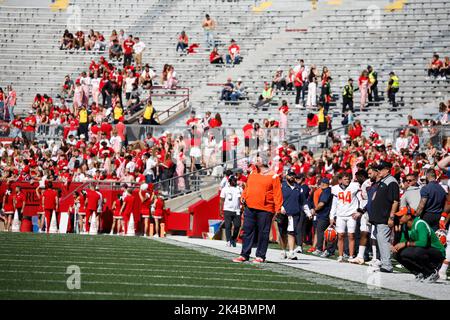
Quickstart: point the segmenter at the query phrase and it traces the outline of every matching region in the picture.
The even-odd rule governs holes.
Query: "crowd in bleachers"
[[[443,61],[440,58],[439,54],[435,53],[434,52],[432,59],[428,65],[427,64],[428,80],[432,77],[437,80],[450,80],[450,60],[448,56],[445,57]]]

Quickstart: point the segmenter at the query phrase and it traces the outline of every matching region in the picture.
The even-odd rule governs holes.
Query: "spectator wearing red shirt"
[[[133,40],[133,36],[131,35],[129,35],[127,39],[123,42],[124,62],[124,68],[131,65],[133,54],[134,50],[133,47],[135,43]]]
[[[254,121],[253,119],[249,119],[247,124],[243,127],[244,134],[245,150],[245,156],[247,157],[249,156],[250,146],[250,142],[254,128],[253,127]]]
[[[196,115],[195,111],[192,111],[190,117],[186,122],[186,125],[191,127],[199,124],[200,119],[196,117]]]
[[[221,117],[219,113],[216,113],[215,117],[209,121],[209,128],[213,128],[220,127],[222,126],[222,122]]]
[[[428,77],[434,76],[432,77],[437,78],[439,75],[440,71],[441,67],[442,69],[443,63],[439,58],[439,55],[435,53],[429,65],[428,66]]]
[[[46,189],[42,194],[42,204],[44,209],[46,222],[46,229],[47,233],[49,233],[52,215],[53,212],[58,211],[59,207],[59,201],[57,191],[53,189],[53,186],[52,182],[48,182],[47,188]]]
[[[414,127],[419,128],[421,126],[419,122],[410,115],[408,115],[408,126],[410,127]]]
[[[210,54],[210,55],[209,59],[211,64],[224,64],[223,58],[222,55],[219,54],[217,46],[216,48],[215,46],[213,50]]]
[[[107,118],[104,118],[101,124],[100,129],[103,133],[105,133],[107,139],[109,140],[111,137],[111,133],[113,129],[112,125],[109,123],[108,122]]]
[[[178,52],[181,48],[182,53],[185,53],[186,49],[188,46],[188,37],[184,30],[182,31],[178,39],[177,47],[176,48],[176,52]]]
[[[10,137],[14,139],[17,137],[22,138],[23,121],[22,120],[19,115],[16,114],[10,124],[11,131],[10,133]]]
[[[349,126],[349,131],[348,133],[351,139],[352,140],[356,139],[356,138],[361,136],[362,134],[362,127],[359,120],[356,120],[354,124]]]
[[[228,49],[228,53],[226,56],[226,60],[227,64],[239,64],[241,61],[240,51],[240,47],[237,45],[235,40],[233,38],[231,41],[231,44]]]
[[[34,141],[34,138],[36,130],[36,118],[33,114],[33,111],[29,110],[31,111],[28,111],[28,117],[26,117],[23,126],[23,135],[24,139],[28,140],[29,142]]]

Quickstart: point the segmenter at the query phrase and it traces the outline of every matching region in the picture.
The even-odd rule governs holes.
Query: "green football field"
[[[160,241],[135,237],[64,235],[6,233],[2,232],[0,236],[0,299],[240,299],[377,299],[398,298],[403,299],[418,298],[387,290],[369,290],[363,285],[320,275],[275,264],[268,263],[260,266],[231,263],[229,254],[218,252],[211,254],[169,243],[166,239]],[[81,288],[75,287],[78,282]]]

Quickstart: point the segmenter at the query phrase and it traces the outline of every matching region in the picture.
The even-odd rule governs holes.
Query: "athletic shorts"
[[[348,217],[337,217],[336,220],[336,232],[339,233],[345,233],[347,227],[347,232],[350,233],[355,233],[355,232],[357,221],[350,216]]]
[[[4,214],[7,215],[12,215],[15,213],[12,211],[4,211]]]
[[[369,217],[367,212],[361,216],[360,225],[360,231],[363,232],[370,232],[371,230],[371,225],[369,221]]]
[[[285,234],[296,235],[296,231],[298,223],[299,223],[300,217],[299,215],[291,216],[287,216],[289,215],[282,214],[277,217],[277,221],[278,227],[280,234]]]

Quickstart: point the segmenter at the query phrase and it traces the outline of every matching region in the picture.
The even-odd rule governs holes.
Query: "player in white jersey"
[[[360,191],[360,185],[356,182],[351,182],[352,178],[351,173],[343,173],[341,183],[332,187],[333,201],[330,213],[330,224],[336,224],[336,231],[338,234],[338,251],[339,253],[338,262],[343,262],[344,244],[345,233],[347,228],[348,241],[349,243],[349,255],[352,259],[354,255],[355,236],[354,238],[357,221],[353,218],[353,214],[360,208],[360,202],[358,198],[358,194]]]
[[[364,256],[367,243],[369,239],[369,235],[371,231],[371,225],[369,221],[368,213],[363,211],[364,210],[360,209],[352,215],[355,220],[360,219],[360,235],[359,248],[357,257],[347,260],[351,263],[364,264]],[[360,191],[358,194],[358,198],[360,202],[360,208],[364,208],[366,206],[368,197],[367,191],[370,187],[372,183],[370,179],[368,179],[368,174],[366,170],[361,170],[355,173],[356,180],[360,185]]]

